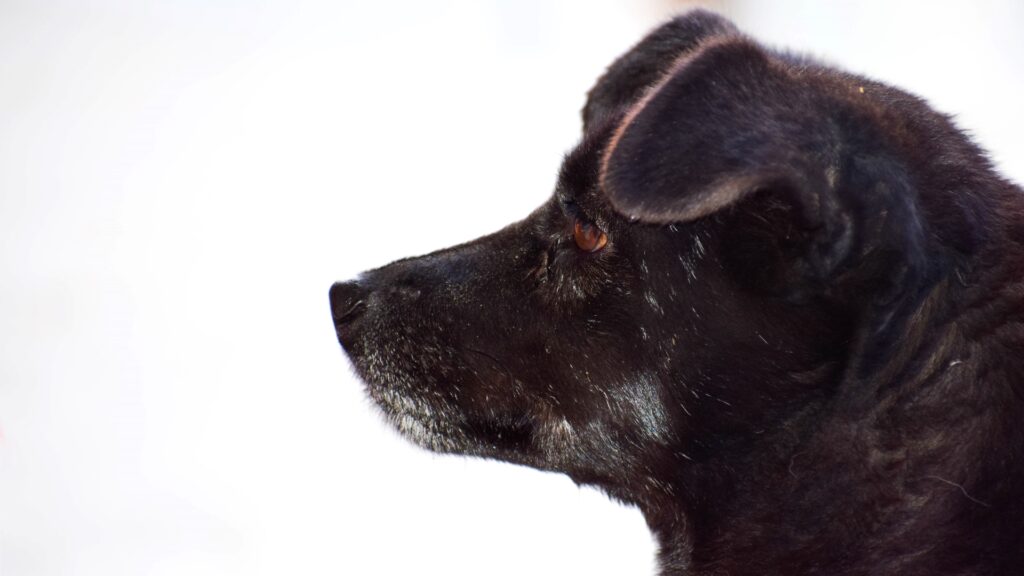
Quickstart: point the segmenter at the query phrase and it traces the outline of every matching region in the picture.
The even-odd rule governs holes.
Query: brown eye
[[[574,239],[577,246],[582,250],[586,252],[595,252],[603,248],[607,242],[607,235],[599,228],[595,225],[591,223],[576,219],[574,225]]]

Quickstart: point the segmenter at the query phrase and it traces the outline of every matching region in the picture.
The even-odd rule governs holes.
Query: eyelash
[[[593,219],[587,217],[572,199],[563,199],[561,202],[563,213],[572,223],[568,233],[568,239],[570,243],[575,243],[578,249],[583,252],[590,253],[602,251],[608,240],[607,232]],[[588,250],[581,245],[578,237],[581,227],[587,230],[592,229],[596,230],[600,235],[600,240],[595,248]]]

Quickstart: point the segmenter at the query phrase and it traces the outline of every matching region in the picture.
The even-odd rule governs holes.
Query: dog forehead
[[[598,125],[585,133],[581,141],[566,154],[559,171],[556,192],[559,199],[564,202],[570,201],[586,207],[603,210],[607,204],[600,189],[600,170],[604,153],[613,136],[624,113],[617,113],[607,118]]]

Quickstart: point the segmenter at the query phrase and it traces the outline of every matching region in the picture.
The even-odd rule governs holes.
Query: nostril
[[[344,324],[353,321],[365,307],[365,298],[370,293],[357,282],[345,282],[333,284],[329,292],[332,315],[336,325]]]
[[[337,323],[345,323],[350,320],[355,318],[363,306],[364,302],[363,300],[358,300],[351,305],[348,309],[343,311],[339,314],[334,315]]]

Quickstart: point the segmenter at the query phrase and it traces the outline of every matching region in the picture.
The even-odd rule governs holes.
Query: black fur
[[[693,12],[665,24],[613,64],[592,90],[584,110],[584,139],[566,158],[552,199],[525,220],[470,243],[383,267],[331,288],[332,310],[340,341],[380,409],[412,440],[434,451],[491,457],[563,473],[641,508],[660,543],[662,574],[1009,575],[1024,571],[1024,201],[1020,190],[995,174],[981,152],[942,115],[911,94],[798,57],[766,50],[711,13]],[[572,237],[576,219],[606,231],[608,245],[592,253],[578,249]]]

